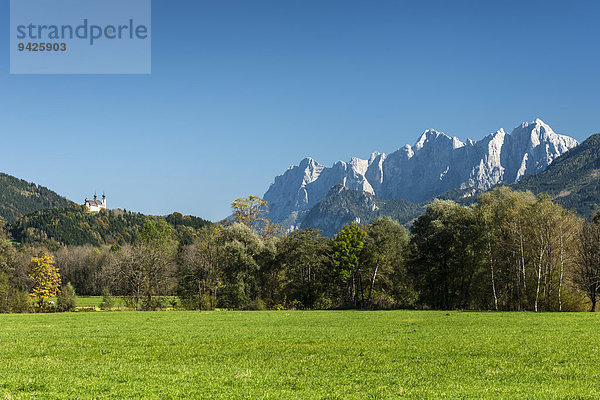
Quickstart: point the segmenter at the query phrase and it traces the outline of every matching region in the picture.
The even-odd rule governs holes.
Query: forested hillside
[[[230,309],[367,308],[382,309],[399,308],[558,311],[596,310],[600,292],[600,214],[591,222],[582,220],[544,195],[535,196],[528,192],[515,192],[505,187],[483,194],[475,205],[467,207],[448,201],[434,200],[413,223],[410,231],[391,218],[378,218],[370,224],[347,223],[331,240],[313,229],[300,229],[280,236],[265,228],[262,198],[254,198],[233,202],[237,223],[203,226],[201,220],[176,214],[166,217],[150,217],[123,211],[87,212],[82,206],[42,211],[26,217],[12,227],[16,239],[34,246],[17,246],[0,226],[0,310],[15,312],[42,308],[52,294],[37,292],[39,283],[54,275],[51,288],[75,292],[81,295],[120,295],[130,308],[151,310],[164,307],[164,296],[177,296],[180,307],[195,309],[225,308]],[[52,272],[35,275],[35,270]],[[86,243],[109,244],[94,247]],[[32,295],[38,299],[36,304],[31,303]]]
[[[72,202],[45,187],[28,182],[0,172],[0,216],[10,223],[15,221],[22,216],[40,210],[44,209],[70,206]]]
[[[336,185],[330,190],[329,194],[309,211],[302,224],[302,228],[313,228],[321,230],[325,236],[332,237],[342,229],[344,225],[350,222],[356,222],[367,224],[380,217],[389,217],[403,224],[407,223],[421,215],[425,210],[424,206],[403,199],[385,200],[377,199],[372,195],[366,192],[348,189],[341,185]]]
[[[99,246],[105,244],[119,244],[132,243],[136,238],[141,228],[147,220],[158,220],[163,219],[173,227],[182,242],[191,242],[195,236],[195,230],[212,223],[197,217],[187,216],[177,213],[172,214],[166,217],[148,216],[143,214],[120,210],[110,210],[92,213],[82,206],[74,205],[69,207],[41,210],[26,216],[12,223],[10,227],[13,238],[18,242],[26,244],[42,243],[52,247],[59,244],[72,245],[86,245]]]
[[[525,177],[519,182],[511,187],[516,190],[529,190],[536,194],[547,193],[558,203],[565,207],[576,211],[581,215],[589,218],[600,205],[600,133],[592,136],[578,146],[557,159],[544,171],[536,175]]]

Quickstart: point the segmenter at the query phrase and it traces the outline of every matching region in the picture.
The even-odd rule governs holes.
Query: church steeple
[[[84,205],[86,206],[89,211],[94,212],[99,212],[104,209],[105,210],[107,209],[106,196],[104,192],[103,192],[102,196],[102,200],[98,199],[97,193],[94,193],[93,200],[90,200],[86,197]]]

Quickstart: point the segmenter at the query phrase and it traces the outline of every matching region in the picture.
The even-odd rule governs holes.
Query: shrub
[[[296,299],[292,300],[294,301],[291,301],[288,308],[291,310],[302,310],[305,308],[303,304],[303,303]]]
[[[10,296],[10,288],[7,275],[1,272],[0,273],[0,313],[10,312],[10,302],[9,304]]]
[[[325,310],[330,309],[332,306],[332,302],[330,298],[326,298],[322,297],[324,298],[319,298],[314,304],[314,309]]]
[[[126,308],[133,309],[138,309],[139,305],[139,304],[136,298],[132,296],[123,296],[122,298]]]
[[[103,310],[111,310],[115,305],[115,300],[108,289],[109,288],[105,288],[104,287],[102,300],[100,304],[100,308]]]
[[[384,310],[387,309],[392,309],[397,306],[393,297],[385,293],[379,292],[374,292],[372,296],[372,301],[371,308]]]
[[[63,312],[74,311],[76,307],[77,297],[74,288],[70,282],[66,284],[68,285],[64,285],[61,291],[58,296],[57,301],[57,307],[59,311]]]
[[[253,310],[262,311],[267,310],[266,304],[265,303],[262,299],[258,298],[257,299],[253,301],[248,305],[247,309],[249,310]]]
[[[198,305],[197,296],[187,296],[185,297],[180,297],[179,300],[179,306],[185,310],[194,310],[198,309]]]
[[[168,303],[171,307],[174,310],[178,308],[179,306],[179,299],[176,297],[171,297],[170,299],[169,297]]]
[[[149,299],[147,298],[142,299],[141,305],[141,309],[145,311],[154,311],[159,310],[165,308],[164,300],[158,297],[153,297]]]
[[[200,309],[203,310],[210,311],[208,310],[213,310],[214,308],[211,296],[206,294],[205,294],[200,297]]]
[[[26,291],[15,290],[11,292],[10,300],[9,298],[10,311],[16,313],[24,313],[32,311],[32,301],[31,297]]]

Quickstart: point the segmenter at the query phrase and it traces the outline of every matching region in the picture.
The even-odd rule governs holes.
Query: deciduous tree
[[[33,286],[31,292],[31,296],[37,300],[38,307],[43,307],[48,298],[57,296],[60,289],[61,279],[58,268],[54,265],[54,257],[46,253],[42,253],[41,255],[32,258],[30,264],[31,269],[29,276],[33,283]]]

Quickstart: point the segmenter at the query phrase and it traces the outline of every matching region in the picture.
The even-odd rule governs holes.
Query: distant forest
[[[144,223],[149,220],[156,222],[163,219],[172,227],[174,236],[182,243],[191,243],[195,235],[195,231],[211,224],[211,222],[194,216],[184,216],[179,213],[174,213],[166,217],[150,216],[122,210],[103,210],[97,213],[90,212],[83,206],[74,205],[67,207],[41,210],[21,218],[9,226],[10,232],[15,241],[24,244],[42,244],[51,249],[56,249],[62,245],[73,246],[91,245],[96,247],[104,245],[122,245],[135,242]]]
[[[130,308],[144,310],[159,309],[166,306],[165,299],[178,299],[169,306],[185,309],[386,309],[438,309],[540,311],[574,311],[595,310],[600,286],[600,214],[592,222],[581,219],[546,196],[514,191],[504,187],[481,195],[477,203],[466,207],[451,201],[434,200],[414,222],[409,230],[390,218],[379,218],[369,224],[348,223],[331,240],[312,228],[285,233],[265,219],[265,202],[257,196],[236,200],[232,205],[235,220],[216,224],[175,213],[165,218],[122,212],[89,213],[80,207],[41,211],[12,226],[13,238],[5,226],[0,233],[0,310],[13,312],[51,309],[45,306],[48,293],[73,293],[122,297]],[[91,239],[86,232],[93,232],[97,245],[76,245]]]
[[[74,203],[46,188],[11,176],[0,172],[0,217],[10,223],[25,215],[44,209],[70,206]]]

